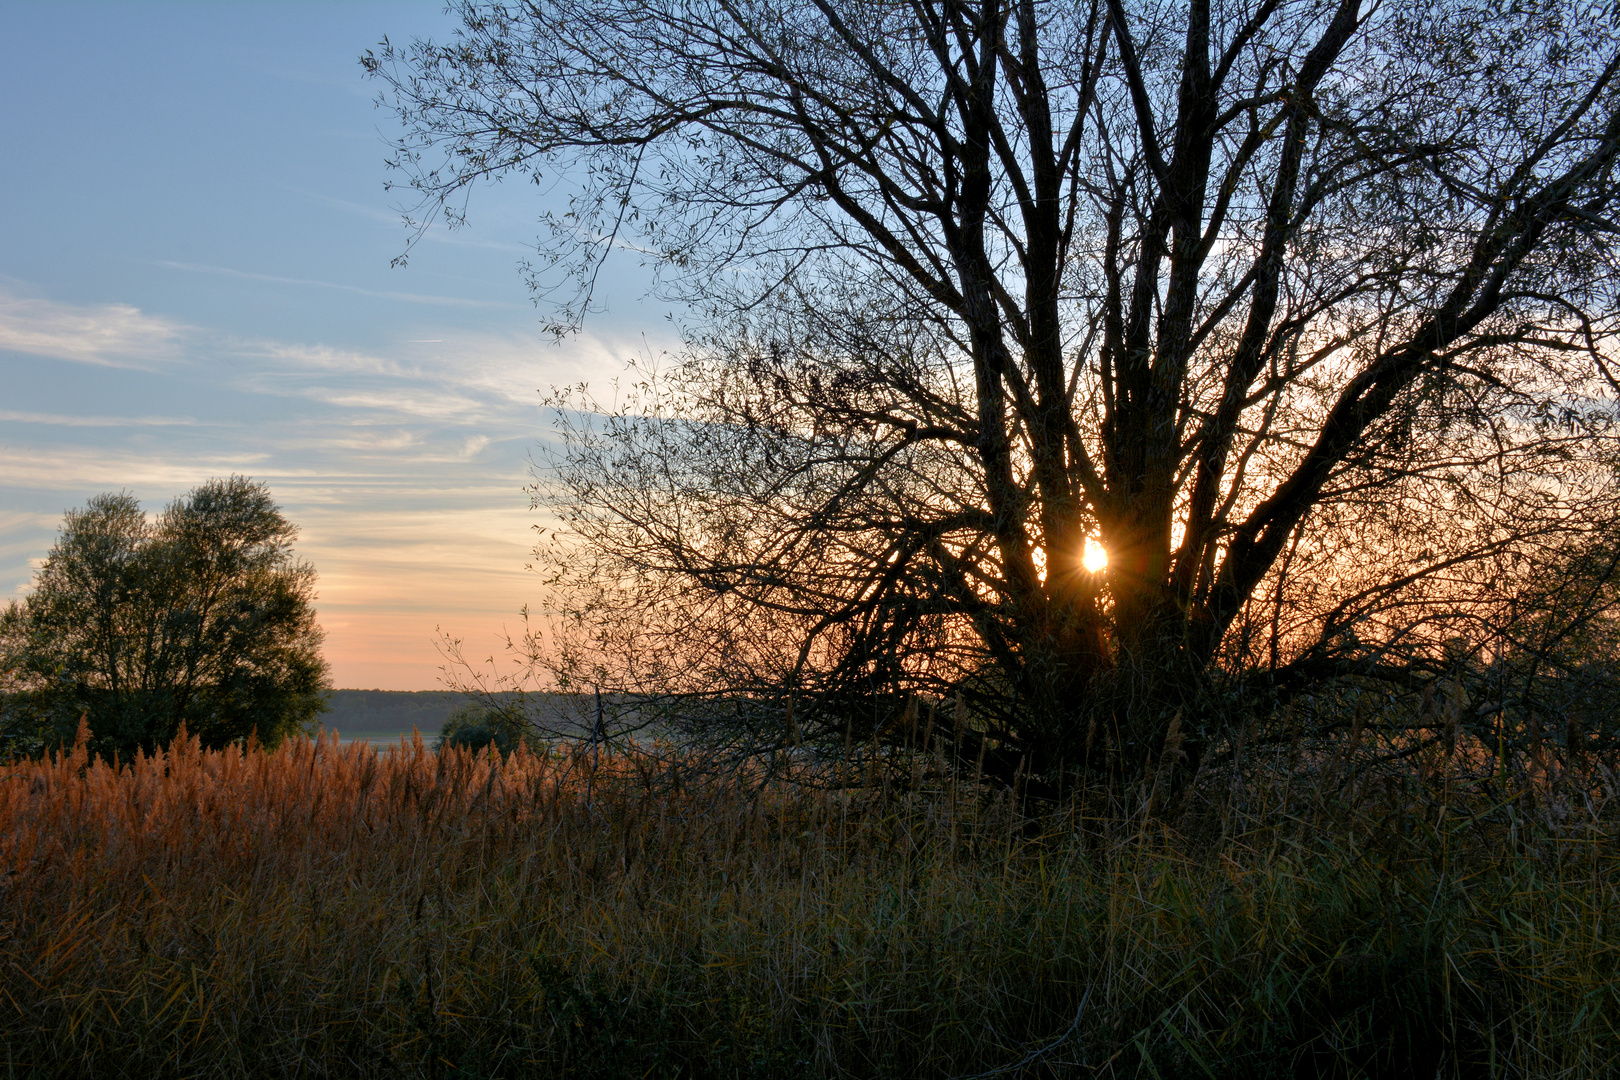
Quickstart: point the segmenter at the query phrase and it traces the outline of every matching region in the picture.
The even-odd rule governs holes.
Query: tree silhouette
[[[966,693],[971,719],[949,735],[993,771],[1051,777],[1072,765],[1138,776],[1175,728],[1184,767],[1193,769],[1241,716],[1351,678],[1414,694],[1455,666],[1456,641],[1483,664],[1528,566],[1592,542],[1614,517],[1615,160],[1620,151],[1620,31],[1607,7],[1563,0],[1515,4],[1280,0],[1193,0],[1189,4],[816,0],[804,4],[538,0],[462,5],[454,39],[385,47],[363,59],[404,128],[391,160],[421,198],[412,220],[461,222],[471,185],[515,173],[574,189],[569,211],[551,214],[530,279],[564,333],[587,316],[605,262],[638,256],[657,268],[659,295],[681,302],[689,347],[606,406],[582,391],[556,398],[567,442],[538,496],[563,514],[575,539],[552,561],[582,661],[625,684],[771,703],[775,739],[864,737],[894,730],[908,692]],[[1501,728],[1509,710],[1474,707],[1465,722]],[[1083,567],[1088,538],[1107,549],[1105,572]]]

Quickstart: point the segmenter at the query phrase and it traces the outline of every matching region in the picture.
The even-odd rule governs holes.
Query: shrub
[[[472,704],[455,709],[447,718],[434,745],[434,749],[458,748],[476,752],[492,746],[504,758],[521,745],[535,751],[542,747],[536,732],[517,706],[492,707]]]

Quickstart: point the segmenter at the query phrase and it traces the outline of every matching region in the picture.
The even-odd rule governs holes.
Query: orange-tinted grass
[[[1607,1076],[1620,1063],[1615,828],[1606,818],[1514,848],[1476,822],[1327,814],[1315,825],[1293,818],[1194,844],[1160,822],[1127,826],[1068,809],[1028,823],[1001,800],[949,789],[907,797],[745,788],[627,759],[578,754],[430,752],[419,738],[389,754],[300,738],[272,750],[202,751],[193,739],[116,769],[75,752],[0,769],[0,1013],[5,1069],[24,1075],[353,1076],[599,1076],[1328,1075]]]

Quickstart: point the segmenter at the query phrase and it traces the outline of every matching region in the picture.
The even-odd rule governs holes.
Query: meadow
[[[1196,789],[1150,817],[1130,801],[1082,791],[1046,808],[916,768],[908,785],[785,786],[699,776],[667,764],[565,748],[500,756],[410,745],[390,753],[300,737],[274,748],[203,749],[191,738],[116,769],[78,749],[0,768],[0,1065],[8,1076],[780,1077],[1339,1076],[1595,1077],[1620,1075],[1620,852],[1614,813],[1588,797],[1557,802],[1545,787],[1492,795],[1437,778],[1359,783],[1354,771],[1318,761],[1312,786],[1277,775]]]

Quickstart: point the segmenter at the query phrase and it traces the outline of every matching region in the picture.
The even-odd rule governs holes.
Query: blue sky
[[[468,229],[429,232],[404,268],[389,267],[408,239],[383,163],[391,127],[356,59],[381,38],[446,37],[451,21],[437,3],[0,3],[0,413],[0,592],[22,596],[65,511],[103,490],[130,490],[152,511],[208,477],[238,472],[265,481],[303,532],[298,551],[320,571],[320,614],[336,686],[424,690],[439,685],[438,627],[485,653],[537,591],[523,569],[537,515],[528,509],[529,460],[549,430],[538,397],[550,385],[610,380],[629,355],[668,345],[667,308],[643,299],[643,274],[630,256],[608,266],[597,294],[609,309],[560,346],[545,336],[517,266],[534,241],[542,200],[563,195],[513,181],[474,192]]]

